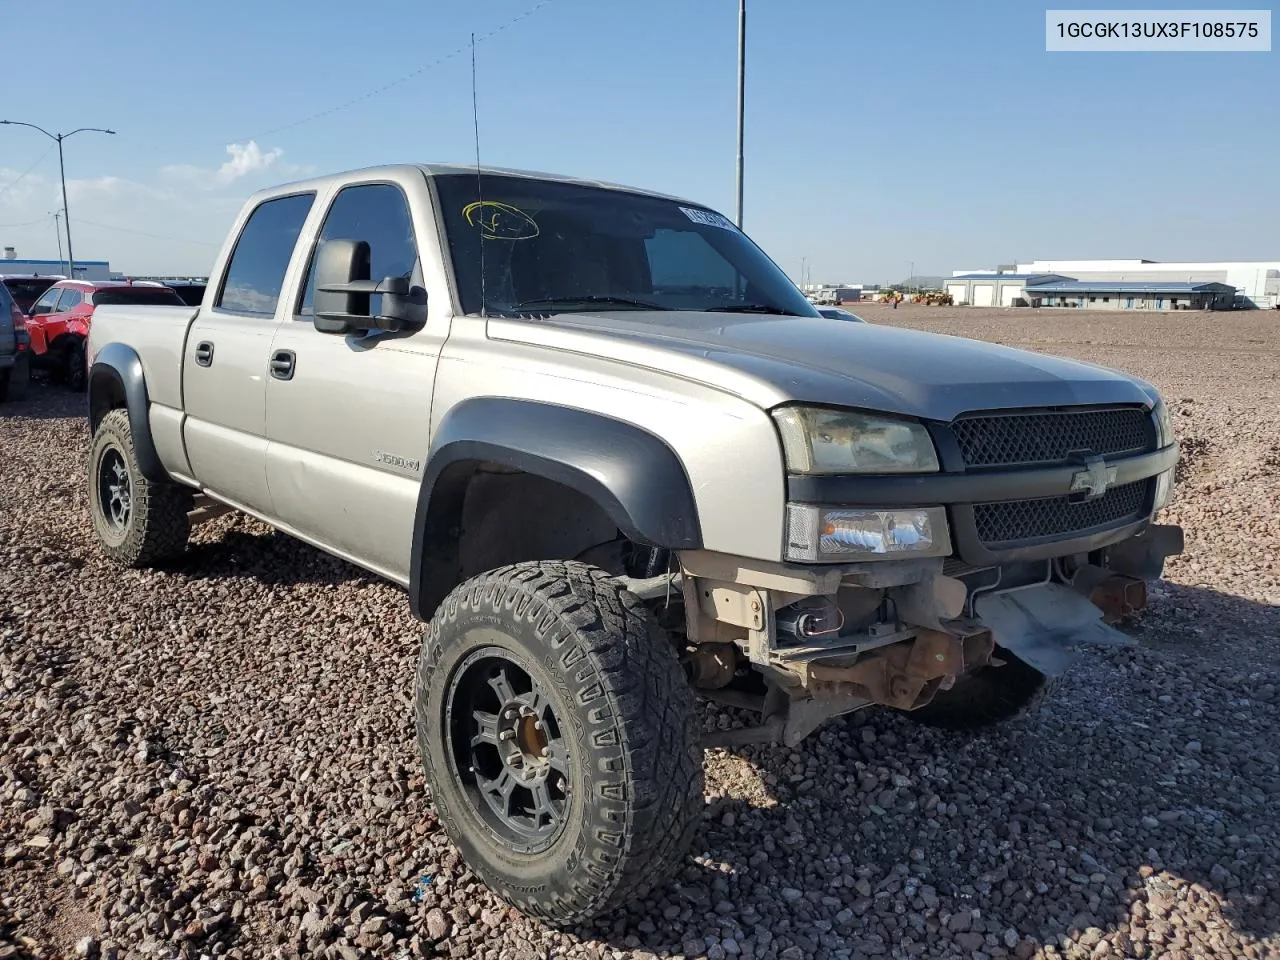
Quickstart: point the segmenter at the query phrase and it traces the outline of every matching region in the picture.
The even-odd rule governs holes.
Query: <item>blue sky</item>
[[[481,156],[484,162],[605,178],[687,196],[734,214],[736,0],[393,0],[275,4],[244,0],[209,4],[60,0],[56,30],[44,5],[18,0],[6,9],[7,58],[0,119],[29,120],[54,131],[89,125],[115,128],[117,137],[82,134],[65,143],[76,255],[131,272],[204,272],[238,205],[252,189],[302,175],[401,160],[469,160],[474,156],[468,44],[536,7],[527,17],[478,42]],[[745,228],[795,278],[807,257],[813,280],[891,281],[905,277],[912,260],[919,275],[1035,258],[1134,257],[1165,260],[1279,257],[1280,53],[1046,54],[1043,6],[1020,1],[856,3],[846,0],[749,0]],[[0,241],[27,256],[56,257],[57,153],[34,131],[0,126]],[[298,123],[417,71],[416,75],[352,106]],[[59,59],[39,39],[68,38]]]

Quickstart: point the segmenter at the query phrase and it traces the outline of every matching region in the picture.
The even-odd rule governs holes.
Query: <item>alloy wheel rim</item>
[[[523,845],[542,845],[557,837],[564,824],[570,796],[570,769],[567,742],[552,702],[541,682],[504,648],[488,647],[469,656],[455,673],[448,694],[448,738],[455,769],[472,812],[502,837]]]
[[[104,452],[99,464],[98,475],[98,491],[103,514],[114,531],[119,532],[124,530],[128,523],[132,512],[132,494],[130,478],[123,457],[118,450],[111,448]]]

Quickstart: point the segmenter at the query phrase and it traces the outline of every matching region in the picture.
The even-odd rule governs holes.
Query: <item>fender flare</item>
[[[490,397],[465,400],[450,410],[433,436],[415,511],[410,574],[410,601],[414,616],[426,621],[457,580],[457,571],[434,545],[456,538],[463,497],[472,465],[481,462],[494,463],[549,479],[582,493],[599,505],[623,534],[635,542],[676,550],[700,549],[703,536],[690,480],[679,457],[662,439],[641,427],[597,413],[538,401]]]
[[[91,436],[110,409],[120,406],[119,399],[123,398],[128,415],[136,457],[141,471],[146,478],[155,482],[168,482],[170,479],[161,462],[155,447],[149,423],[149,401],[141,359],[133,348],[121,343],[114,342],[106,345],[95,356],[88,378],[89,424]]]

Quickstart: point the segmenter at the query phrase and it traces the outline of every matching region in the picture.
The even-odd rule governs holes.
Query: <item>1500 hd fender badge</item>
[[[381,451],[374,451],[374,459],[378,462],[410,471],[416,473],[420,471],[420,461]]]

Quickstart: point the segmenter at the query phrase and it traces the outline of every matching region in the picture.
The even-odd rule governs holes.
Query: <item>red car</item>
[[[156,284],[126,281],[61,280],[52,286],[33,304],[26,324],[30,335],[34,367],[51,371],[74,391],[84,390],[87,377],[85,344],[94,308],[100,305],[139,305],[143,304],[185,306],[184,301],[170,288]]]

